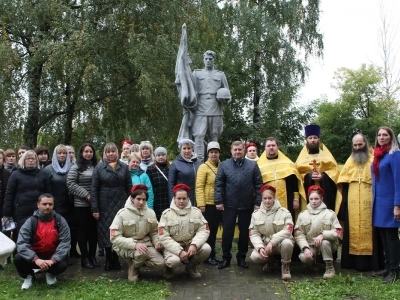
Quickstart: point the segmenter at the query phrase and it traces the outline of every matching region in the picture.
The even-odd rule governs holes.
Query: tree
[[[381,1],[379,4],[379,13],[380,17],[381,25],[379,29],[379,40],[381,62],[382,68],[382,75],[383,79],[380,85],[380,88],[382,92],[384,97],[388,100],[395,100],[399,101],[400,91],[400,69],[398,68],[397,59],[398,50],[395,47],[394,42],[398,34],[399,26],[395,24],[391,23],[384,6]]]
[[[315,103],[317,110],[318,116],[314,121],[322,127],[322,137],[334,156],[339,162],[344,163],[347,158],[350,151],[350,145],[352,137],[357,133],[362,133],[367,136],[370,141],[374,140],[377,127],[385,125],[398,129],[398,123],[397,118],[393,118],[393,115],[398,115],[398,107],[395,101],[385,99],[380,91],[378,87],[382,81],[382,76],[380,70],[373,66],[363,64],[359,69],[353,70],[345,68],[341,68],[336,71],[334,79],[337,80],[333,86],[339,93],[339,99],[333,102],[323,99]]]

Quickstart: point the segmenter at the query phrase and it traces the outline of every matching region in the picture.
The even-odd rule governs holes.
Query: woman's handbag
[[[6,258],[10,256],[13,252],[14,251],[16,246],[14,242],[8,237],[1,232],[0,233],[0,264],[2,264]]]

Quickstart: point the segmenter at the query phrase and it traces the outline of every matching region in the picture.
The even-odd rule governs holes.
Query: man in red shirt
[[[48,285],[54,285],[57,281],[56,276],[66,270],[67,266],[66,258],[70,247],[70,231],[66,220],[61,216],[56,214],[54,210],[54,197],[49,194],[42,194],[39,198],[37,204],[38,210],[35,211],[32,217],[28,218],[20,230],[17,242],[17,253],[14,258],[14,262],[17,270],[20,276],[25,279],[21,287],[22,290],[29,289],[32,285],[35,278],[33,269],[41,269],[46,275],[46,281]]]

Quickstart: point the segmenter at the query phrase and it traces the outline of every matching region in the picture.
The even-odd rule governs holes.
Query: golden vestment
[[[286,182],[285,178],[291,175],[295,175],[297,179],[298,185],[299,196],[293,198],[300,200],[299,201],[299,211],[304,210],[306,207],[307,203],[304,189],[300,175],[296,168],[295,164],[285,155],[280,151],[278,151],[278,158],[268,160],[265,151],[264,151],[257,162],[262,176],[263,183],[268,183],[276,188],[276,199],[278,199],[282,207],[288,209],[287,199]],[[289,197],[290,199],[293,197]]]
[[[314,154],[309,154],[306,144],[301,151],[297,159],[295,164],[300,174],[303,181],[305,176],[309,173],[313,173],[313,160],[315,160],[317,165],[317,171],[320,173],[325,173],[329,176],[332,181],[336,183],[339,175],[339,171],[338,166],[336,161],[330,152],[324,144],[322,143],[318,153]]]
[[[341,171],[337,184],[338,190],[342,191],[342,183],[348,183],[349,185],[347,199],[348,210],[349,238],[349,254],[356,255],[372,255],[372,187],[371,171],[370,167],[374,157],[371,154],[368,161],[362,165],[356,164],[352,157],[349,157]],[[336,204],[336,210],[338,213],[342,201],[342,197],[341,193],[337,193]]]

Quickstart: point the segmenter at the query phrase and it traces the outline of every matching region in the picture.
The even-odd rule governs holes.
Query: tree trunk
[[[255,126],[259,123],[260,119],[259,107],[261,96],[261,84],[262,80],[261,67],[261,53],[260,51],[256,51],[254,65],[255,74],[254,83],[254,88],[253,109],[253,126]]]
[[[29,96],[28,104],[28,108],[27,119],[26,124],[24,130],[24,141],[26,145],[32,148],[36,147],[38,132],[39,132],[40,108],[41,83],[41,79],[43,67],[43,62],[39,62],[33,65],[28,65],[29,70],[28,73],[28,98]]]

